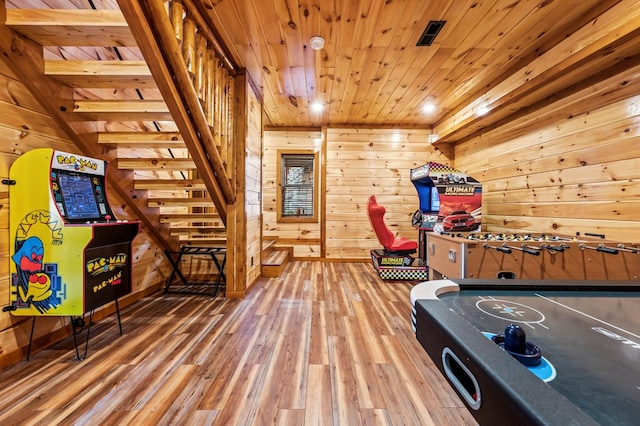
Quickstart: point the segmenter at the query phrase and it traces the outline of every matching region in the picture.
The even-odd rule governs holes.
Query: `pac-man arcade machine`
[[[89,312],[91,320],[94,309],[115,300],[119,325],[120,321],[117,299],[131,292],[132,258],[132,241],[139,231],[140,222],[117,220],[108,202],[105,185],[106,161],[42,147],[25,153],[11,165],[9,183],[10,211],[10,305],[4,308],[17,316],[33,316],[33,322],[39,316],[70,316],[75,336],[85,325],[84,316]],[[80,358],[76,340],[76,355]],[[32,328],[29,350],[33,336]]]

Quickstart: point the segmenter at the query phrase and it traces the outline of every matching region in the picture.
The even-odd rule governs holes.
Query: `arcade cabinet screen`
[[[90,175],[68,172],[59,171],[58,181],[66,210],[68,220],[79,220],[100,219],[100,214],[98,208]]]

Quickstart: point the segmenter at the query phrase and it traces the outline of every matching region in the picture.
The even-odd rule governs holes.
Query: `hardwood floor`
[[[464,425],[476,423],[418,343],[410,327],[409,282],[382,282],[369,264],[291,262],[281,277],[259,280],[244,300],[228,300],[221,297],[156,294],[122,310],[124,336],[119,335],[115,314],[92,325],[88,358],[77,362],[71,337],[0,372],[0,417],[2,424],[155,425],[159,424],[284,425]]]

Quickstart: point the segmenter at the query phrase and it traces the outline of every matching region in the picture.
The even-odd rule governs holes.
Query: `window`
[[[317,222],[317,199],[316,194],[317,170],[317,155],[313,152],[298,152],[294,153],[279,153],[278,170],[278,222]]]

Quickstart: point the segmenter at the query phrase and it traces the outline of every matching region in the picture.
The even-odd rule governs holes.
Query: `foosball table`
[[[601,235],[563,236],[543,234],[495,234],[474,232],[472,233],[445,234],[429,233],[427,237],[427,259],[430,280],[448,278],[560,279],[565,280],[640,280],[640,246],[636,244],[624,243],[607,240]]]

